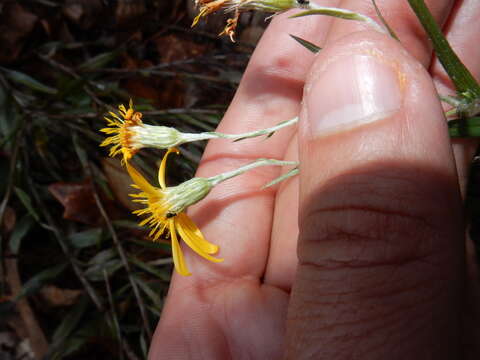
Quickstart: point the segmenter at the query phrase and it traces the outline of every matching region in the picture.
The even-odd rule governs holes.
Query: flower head
[[[170,233],[174,265],[177,272],[185,276],[190,275],[183,256],[179,242],[180,237],[195,253],[212,262],[220,262],[224,259],[212,257],[218,252],[218,246],[207,241],[199,229],[185,213],[186,208],[204,198],[209,192],[213,186],[207,178],[194,178],[174,187],[167,187],[165,181],[166,159],[171,152],[179,152],[175,149],[169,149],[162,160],[158,173],[159,187],[154,187],[134,168],[127,161],[126,166],[136,188],[141,189],[140,193],[131,195],[138,202],[145,205],[144,209],[133,211],[138,215],[149,215],[139,225],[149,225],[151,229],[149,235],[155,242],[164,232]]]
[[[104,146],[113,145],[110,149],[109,155],[113,157],[121,153],[125,161],[129,160],[138,150],[131,141],[134,127],[142,126],[142,113],[135,111],[132,100],[130,100],[128,109],[126,109],[124,105],[119,105],[119,115],[113,112],[109,112],[112,118],[106,117],[105,118],[108,127],[99,130],[111,136],[107,137],[101,144],[100,146]]]
[[[105,146],[112,145],[109,155],[113,157],[121,153],[125,162],[131,159],[141,148],[150,147],[165,149],[176,146],[185,141],[180,132],[173,128],[162,126],[153,126],[142,123],[142,113],[134,110],[132,101],[130,100],[128,111],[124,105],[119,105],[119,115],[110,112],[112,118],[106,117],[108,127],[101,129],[101,131],[112,136],[107,137],[99,146]]]

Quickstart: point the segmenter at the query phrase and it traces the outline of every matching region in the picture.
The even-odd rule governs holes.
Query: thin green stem
[[[436,54],[455,86],[458,92],[465,97],[472,98],[480,98],[480,86],[470,72],[460,60],[453,50],[443,34],[439,26],[430,12],[423,0],[408,0],[409,3],[431,40],[433,44]]]
[[[383,25],[387,30],[391,37],[397,40],[398,41],[400,41],[398,37],[394,31],[387,22],[376,3],[376,1],[374,0],[372,0],[372,2],[378,17],[382,23]]]
[[[390,33],[370,17],[344,9],[340,8],[319,6],[318,4],[310,3],[308,7],[310,9],[296,14],[289,17],[293,18],[312,15],[323,15],[335,17],[347,20],[354,20],[363,22],[369,25],[373,29],[381,33],[388,34]]]
[[[243,166],[237,169],[230,171],[208,178],[208,179],[213,187],[220,183],[224,181],[244,173],[245,172],[261,166],[298,166],[298,162],[294,161],[285,161],[273,159],[266,159],[262,158]]]
[[[103,272],[104,280],[107,292],[109,305],[110,305],[110,316],[113,323],[118,340],[120,349],[119,353],[120,355],[120,359],[118,360],[123,360],[124,356],[123,351],[123,341],[122,337],[116,309],[111,290],[109,281],[108,274],[105,268],[104,267]]]
[[[295,124],[298,122],[298,117],[289,120],[283,121],[274,126],[265,129],[254,131],[238,134],[225,134],[217,132],[206,132],[199,134],[183,134],[183,137],[187,140],[189,135],[191,135],[193,140],[205,140],[218,138],[229,139],[236,141],[244,140],[244,139],[256,137],[266,135],[268,136],[281,129]]]

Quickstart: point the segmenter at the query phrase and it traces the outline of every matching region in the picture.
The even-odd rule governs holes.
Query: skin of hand
[[[267,140],[249,140],[242,142],[210,141],[196,175],[209,177],[260,157],[300,160],[300,175],[271,190],[260,190],[261,186],[279,175],[279,169],[261,168],[219,185],[189,212],[208,240],[220,245],[223,264],[210,264],[185,249],[186,258],[193,275],[185,278],[175,274],[150,348],[149,359],[478,359],[478,310],[476,270],[465,240],[461,192],[473,143],[456,143],[454,156],[437,90],[444,94],[454,94],[454,87],[433,55],[429,41],[406,1],[387,0],[376,2],[402,42],[368,30],[362,23],[317,16],[288,20],[288,13],[275,17],[256,48],[236,94],[217,131],[238,133],[267,127],[300,114],[299,128],[282,130]],[[476,45],[480,28],[480,1],[431,0],[426,3],[443,28],[453,48],[478,80],[480,73],[480,54]],[[375,17],[370,0],[333,1],[317,1],[319,5],[341,7]],[[316,57],[290,39],[289,33],[306,39],[324,48]]]

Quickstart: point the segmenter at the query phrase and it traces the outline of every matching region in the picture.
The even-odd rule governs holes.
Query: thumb
[[[459,357],[459,310],[462,294],[464,244],[461,205],[454,163],[445,120],[429,75],[396,41],[375,33],[363,32],[347,36],[321,52],[315,61],[305,91],[299,134],[300,178],[300,206],[298,255],[299,261],[287,317],[286,359],[451,359]]]

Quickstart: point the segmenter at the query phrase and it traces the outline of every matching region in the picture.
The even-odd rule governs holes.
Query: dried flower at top
[[[273,13],[284,11],[293,8],[303,8],[308,7],[309,1],[307,0],[195,0],[195,3],[200,9],[192,24],[192,27],[196,25],[201,18],[218,11],[222,9],[226,12],[233,12],[233,16],[227,20],[227,24],[220,35],[228,35],[233,42],[235,31],[240,13],[241,11],[256,10]]]

